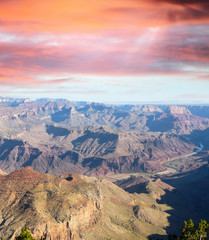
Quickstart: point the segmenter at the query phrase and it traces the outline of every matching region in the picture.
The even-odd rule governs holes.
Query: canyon
[[[14,239],[25,224],[35,237],[54,240],[63,239],[155,239],[159,238],[166,239],[168,234],[178,234],[184,220],[191,218],[197,221],[202,218],[208,219],[207,213],[209,209],[208,195],[206,191],[209,177],[208,165],[209,157],[209,106],[145,105],[110,105],[97,103],[79,102],[72,102],[62,99],[40,99],[33,101],[26,99],[1,98],[0,109],[0,199],[1,206],[0,223],[0,238]]]
[[[105,175],[113,173],[134,172],[157,172],[165,170],[165,166],[162,163],[171,159],[191,153],[200,148],[200,143],[204,145],[205,149],[209,149],[208,140],[209,119],[207,115],[209,107],[204,107],[205,116],[203,118],[200,105],[198,112],[193,106],[121,105],[108,105],[95,103],[75,102],[69,102],[61,100],[44,102],[44,99],[33,102],[24,101],[20,102],[2,102],[0,106],[0,169],[8,173],[14,170],[29,166],[38,171],[44,173],[50,173],[57,176],[67,173],[81,173],[89,176],[98,175]]]
[[[0,209],[1,213],[0,224],[0,236],[9,239],[14,239],[20,232],[22,226],[26,226],[32,233],[35,238],[40,238],[56,240],[60,239],[64,240],[87,239],[142,239],[146,240],[150,234],[155,233],[167,235],[163,227],[168,226],[166,206],[158,204],[156,200],[160,197],[160,194],[156,195],[151,193],[147,196],[135,194],[135,195],[130,194],[109,181],[105,179],[99,179],[76,174],[66,175],[59,177],[53,176],[49,174],[42,174],[35,171],[30,167],[12,172],[8,175],[0,175]],[[162,218],[160,222],[152,218],[152,214],[156,214]],[[159,186],[159,191],[164,194],[163,187]],[[155,181],[151,184],[155,185]]]

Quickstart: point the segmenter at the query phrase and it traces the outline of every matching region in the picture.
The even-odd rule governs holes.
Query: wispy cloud
[[[174,0],[129,0],[96,1],[90,0],[47,0],[43,1],[37,0],[0,0],[0,85],[4,87],[12,86],[17,89],[26,88],[30,89],[35,87],[47,94],[47,89],[53,92],[55,88],[63,87],[67,90],[81,86],[93,95],[97,94],[103,87],[105,92],[112,93],[116,86],[125,88],[130,87],[127,91],[137,93],[140,88],[133,78],[138,76],[141,84],[141,76],[147,76],[153,79],[155,75],[170,79],[171,75],[177,78],[193,79],[197,85],[199,80],[208,81],[209,57],[209,3],[205,0],[184,0],[180,1]],[[129,77],[129,80],[112,82],[108,81],[112,76]],[[82,76],[98,76],[98,80],[91,80]],[[82,89],[71,92],[73,94],[82,94]],[[103,76],[108,79],[104,82],[100,81]],[[147,90],[146,84],[142,84],[143,88]],[[153,85],[157,89],[156,79]],[[88,85],[92,86],[90,91]],[[138,86],[136,90],[133,86]]]

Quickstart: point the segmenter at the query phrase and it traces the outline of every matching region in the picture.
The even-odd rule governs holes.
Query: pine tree
[[[194,224],[192,220],[191,219],[187,221],[184,221],[184,224],[181,230],[182,230],[182,234],[181,239],[184,240],[206,240],[208,235],[209,228],[209,224],[204,220],[201,220],[199,224],[196,226],[194,226]]]
[[[201,220],[197,227],[195,232],[196,238],[198,240],[205,240],[207,237],[207,233],[209,226],[209,225],[205,220]]]
[[[184,221],[184,224],[181,230],[182,230],[182,234],[181,239],[184,240],[197,240],[194,237],[195,229],[194,224],[191,218],[190,220],[186,221]]]
[[[21,231],[21,234],[17,237],[14,239],[19,240],[35,240],[32,236],[32,235],[28,229],[24,226]]]

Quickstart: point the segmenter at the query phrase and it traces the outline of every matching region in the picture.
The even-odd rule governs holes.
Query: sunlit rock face
[[[163,210],[156,210],[163,220],[160,225],[155,220],[151,221],[151,214],[145,219],[140,218],[137,214],[141,216],[138,210],[136,215],[133,209],[135,205],[139,206],[143,200],[143,196],[130,194],[109,181],[75,174],[57,177],[47,174],[42,174],[35,171],[29,166],[21,170],[17,170],[6,176],[0,175],[0,224],[0,237],[4,237],[10,239],[14,239],[19,234],[22,227],[25,226],[29,229],[35,238],[41,238],[55,240],[61,239],[64,240],[87,239],[92,240],[104,239],[106,237],[117,239],[147,239],[148,236],[155,233],[165,235],[163,228],[168,225],[167,218],[168,214]],[[146,211],[152,211],[151,202],[159,208],[155,197],[147,196],[149,202],[146,206]],[[144,207],[142,207],[141,214],[144,214]],[[164,194],[162,189],[160,194]]]

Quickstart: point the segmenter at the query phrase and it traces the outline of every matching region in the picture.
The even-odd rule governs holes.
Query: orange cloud
[[[167,28],[160,30],[152,29],[148,30],[144,30],[135,34],[126,35],[126,32],[114,35],[110,34],[89,36],[84,34],[77,35],[73,37],[64,37],[59,41],[57,38],[57,45],[50,44],[51,40],[53,44],[57,37],[47,39],[43,37],[41,42],[35,43],[30,41],[26,44],[24,39],[16,44],[15,37],[12,42],[1,44],[0,49],[1,54],[0,73],[3,81],[19,81],[23,84],[32,81],[35,85],[48,84],[58,84],[67,81],[62,76],[69,76],[77,74],[100,75],[123,75],[160,74],[186,74],[185,65],[189,65],[194,67],[199,66],[203,67],[209,63],[209,50],[207,41],[209,33],[203,33],[201,25],[197,28],[187,26],[183,33],[179,27]],[[54,80],[50,81],[43,81],[36,77],[43,75],[54,76]],[[35,77],[35,79],[24,78],[26,75]],[[26,80],[21,80],[20,75]],[[35,39],[35,36],[30,38]],[[59,80],[56,80],[58,75]]]
[[[207,22],[209,13],[206,2],[202,0],[198,2],[194,0],[184,0],[180,3],[176,0],[114,0],[110,1],[86,0],[8,0],[0,1],[0,56],[0,85],[15,84],[19,86],[36,86],[65,84],[67,80],[61,76],[71,76],[75,74],[86,75],[115,75],[168,74],[192,74],[184,68],[188,65],[194,67],[208,67],[209,61],[209,52],[208,41],[209,35]],[[41,80],[40,76],[56,76],[48,81]],[[206,22],[205,26],[197,23],[202,21]]]
[[[23,31],[26,33],[34,33],[34,31],[40,32],[92,32],[96,33],[108,29],[134,29],[158,26],[169,25],[175,22],[195,22],[200,21],[209,22],[209,14],[208,7],[205,9],[204,1],[202,0],[202,4],[194,0],[187,4],[188,1],[184,0],[182,4],[178,4],[179,1],[173,0],[162,0],[158,1],[152,0],[144,1],[146,0],[114,0],[110,1],[82,0],[43,0],[17,0],[15,1],[12,0],[8,1],[0,1],[0,25],[1,29],[12,31]]]
[[[13,86],[20,87],[26,86],[28,87],[31,83],[31,87],[35,86],[39,86],[43,83],[42,82],[33,77],[32,77],[25,75],[7,75],[9,74],[5,75],[1,74],[0,77],[0,85],[3,86],[10,86],[15,87]]]

